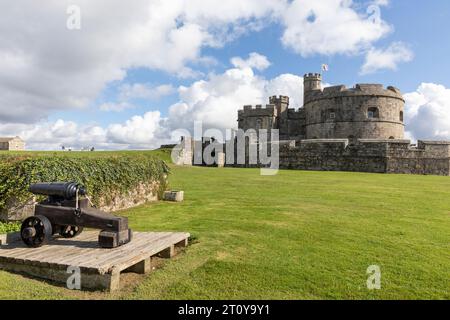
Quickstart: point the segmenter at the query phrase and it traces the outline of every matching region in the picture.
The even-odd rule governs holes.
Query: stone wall
[[[411,144],[410,140],[392,139],[381,140],[377,139],[312,139],[299,141],[291,140],[272,142],[278,144],[280,169],[314,170],[319,171],[339,171],[385,173],[414,174],[441,175],[450,176],[450,142],[444,141],[419,141],[417,146]],[[231,167],[257,168],[262,167],[256,152],[249,152],[252,150],[257,151],[258,143],[246,143],[245,148],[244,163],[237,164],[237,145],[234,143],[234,154],[219,153],[215,155],[215,165]],[[201,158],[204,148],[210,145],[197,142],[193,154]],[[218,143],[223,151],[227,150],[226,146]],[[250,160],[250,154],[255,155]],[[270,145],[266,148],[270,152]],[[206,165],[200,161],[201,165]]]
[[[411,146],[409,140],[378,140],[362,139],[350,144],[348,139],[326,139],[322,140],[302,140],[296,147],[285,145],[280,148],[280,169],[293,169],[327,171],[346,171],[384,173],[419,174],[444,175],[450,176],[450,142],[435,142],[419,141],[418,146]]]
[[[369,144],[359,143],[354,145],[350,145],[348,139],[327,139],[319,140],[302,140],[297,147],[284,146],[280,148],[280,169],[287,169],[313,170],[322,171],[345,171],[372,172],[381,173],[386,172],[386,148],[384,144]]]
[[[401,144],[393,143],[388,143],[387,154],[388,159],[386,172],[392,173],[444,175],[446,176],[450,175],[450,142],[440,141],[419,141],[417,147],[413,147],[406,143]]]

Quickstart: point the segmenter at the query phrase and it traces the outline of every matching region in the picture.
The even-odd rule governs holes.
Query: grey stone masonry
[[[350,171],[384,173],[417,174],[450,175],[450,142],[441,142],[419,141],[417,147],[411,146],[410,140],[383,140],[361,139],[352,144],[346,139],[324,139],[322,140],[304,140],[294,147],[286,145],[280,147],[280,168],[285,169],[293,169],[327,171]]]

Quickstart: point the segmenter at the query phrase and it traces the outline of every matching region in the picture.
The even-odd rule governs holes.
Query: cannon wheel
[[[77,236],[83,231],[83,227],[79,226],[59,226],[59,235],[63,237],[64,238],[73,238]]]
[[[44,216],[37,215],[28,218],[23,221],[21,228],[21,237],[23,241],[27,246],[36,248],[41,246],[47,243],[51,239],[53,234],[52,230],[52,226],[49,220]]]

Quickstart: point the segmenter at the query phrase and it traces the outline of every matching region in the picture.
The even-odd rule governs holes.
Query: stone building
[[[294,110],[296,109],[289,108],[289,97],[285,96],[274,96],[269,98],[269,104],[264,107],[261,104],[254,107],[250,105],[244,106],[244,109],[238,111],[238,128],[246,131],[250,129],[266,129],[270,132],[271,129],[278,129],[280,138],[282,140],[296,140],[305,138],[305,114],[304,109]]]
[[[304,76],[304,106],[296,110],[289,107],[289,97],[283,96],[270,98],[269,103],[264,108],[260,105],[254,106],[244,106],[243,110],[238,110],[238,127],[245,131],[249,129],[279,129],[280,140],[327,139],[404,139],[404,128],[403,115],[405,102],[399,90],[391,86],[386,88],[378,84],[358,84],[353,88],[347,88],[343,85],[328,87],[323,89],[321,75],[310,73]]]
[[[25,142],[19,137],[0,137],[0,150],[15,151],[21,151],[25,150]]]

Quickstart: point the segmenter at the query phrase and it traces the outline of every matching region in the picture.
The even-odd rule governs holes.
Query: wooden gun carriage
[[[132,237],[132,231],[128,227],[128,218],[115,216],[97,209],[91,206],[86,189],[80,184],[73,182],[53,182],[51,183],[38,183],[30,186],[29,191],[36,195],[43,195],[49,197],[44,201],[35,205],[35,215],[30,217],[23,221],[21,229],[21,237],[24,243],[30,247],[39,247],[47,243],[54,235],[58,234],[65,238],[73,238],[80,234],[84,228],[92,228],[101,230],[98,238],[99,246],[105,248],[114,248],[130,242]]]

